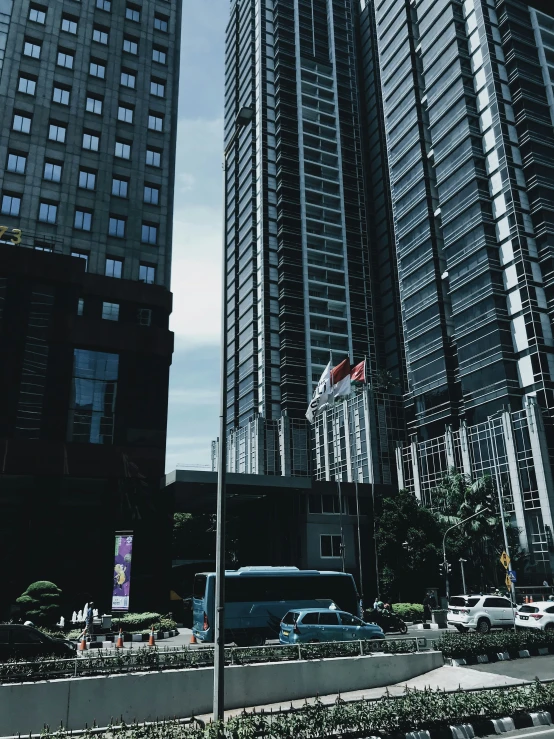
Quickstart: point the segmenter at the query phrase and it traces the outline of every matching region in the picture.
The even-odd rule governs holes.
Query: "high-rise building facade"
[[[0,439],[0,563],[8,574],[0,605],[3,616],[23,586],[36,579],[51,579],[77,600],[85,594],[109,607],[114,530],[134,530],[135,606],[164,605],[169,567],[168,532],[170,509],[159,485],[164,472],[169,372],[172,354],[170,272],[181,14],[181,0],[61,0],[55,3],[0,0],[0,96],[4,112],[0,140]],[[68,534],[79,521],[81,575],[78,579],[66,567]]]
[[[362,3],[361,24],[376,40],[390,183],[408,379],[406,406],[410,444],[397,452],[399,481],[425,500],[442,475],[453,466],[473,476],[491,474],[505,495],[505,503],[538,570],[550,570],[554,496],[552,473],[554,386],[553,292],[554,114],[552,87],[554,43],[554,13],[550,3],[513,0],[376,0]]]
[[[225,141],[233,136],[236,116],[243,105],[255,108],[252,125],[242,130],[226,161],[226,251],[228,292],[228,428],[243,427],[258,414],[271,421],[284,415],[303,420],[312,389],[332,356],[335,365],[346,356],[359,362],[366,356],[372,373],[378,368],[362,163],[362,147],[354,33],[354,4],[349,0],[235,0],[231,4],[226,46]]]

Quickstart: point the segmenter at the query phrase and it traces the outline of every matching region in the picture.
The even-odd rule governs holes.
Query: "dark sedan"
[[[76,645],[69,641],[50,637],[34,627],[17,624],[0,624],[0,661],[5,661],[9,659],[32,660],[38,657],[59,657],[70,658],[76,656]]]

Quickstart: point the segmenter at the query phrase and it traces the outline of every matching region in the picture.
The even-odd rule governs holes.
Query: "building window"
[[[26,155],[19,154],[13,153],[9,153],[7,163],[7,171],[15,173],[24,174],[25,172],[27,158]]]
[[[123,51],[134,55],[138,55],[138,42],[136,39],[129,37],[125,37],[123,41]]]
[[[29,20],[44,25],[46,21],[46,15],[47,9],[37,5],[30,5],[29,16]]]
[[[77,314],[79,316],[83,316],[84,308],[84,299],[79,297],[78,301]]]
[[[94,27],[93,32],[92,41],[105,45],[107,45],[109,39],[108,32],[102,28]]]
[[[98,135],[84,132],[83,135],[82,148],[87,150],[98,151],[99,149],[99,143],[100,139]]]
[[[152,317],[152,310],[148,308],[139,308],[137,315],[138,324],[142,326],[150,326]]]
[[[70,90],[68,89],[58,87],[54,87],[52,101],[64,105],[69,105],[70,99]]]
[[[134,73],[122,70],[120,80],[121,85],[134,89],[136,85],[136,76]]]
[[[111,12],[111,0],[96,0],[96,7],[101,10],[108,12]]]
[[[12,128],[13,131],[21,132],[29,135],[31,128],[31,117],[27,116],[23,114],[14,113]]]
[[[113,444],[119,356],[114,354],[74,348],[74,357],[71,399],[69,414],[68,435],[69,441],[96,444]]]
[[[143,223],[142,226],[141,238],[142,242],[147,244],[156,245],[157,241],[158,228],[157,225],[145,223]]]
[[[61,164],[49,161],[45,161],[44,165],[43,178],[46,180],[54,182],[60,182],[62,175],[62,166]]]
[[[106,67],[102,62],[96,61],[91,60],[89,68],[89,72],[91,76],[94,76],[105,80]]]
[[[75,212],[74,224],[74,228],[85,231],[91,231],[92,219],[92,213],[89,211],[85,211],[77,209]]]
[[[140,22],[140,9],[136,6],[127,3],[126,7],[126,11],[125,15],[126,19],[136,22]]]
[[[95,189],[96,173],[89,170],[80,170],[79,175],[79,187],[84,189],[93,190]]]
[[[47,223],[55,224],[57,219],[57,211],[58,207],[56,204],[45,202],[40,202],[39,207],[39,221]]]
[[[102,319],[107,320],[118,321],[119,317],[119,304],[108,302],[103,302],[102,309]]]
[[[151,95],[163,98],[165,95],[165,86],[164,81],[159,80],[155,79],[152,79],[150,85],[150,91]]]
[[[36,87],[36,79],[20,76],[18,84],[18,91],[25,94],[30,95],[35,95]]]
[[[143,198],[144,202],[155,205],[159,205],[159,187],[152,185],[145,184]]]
[[[131,123],[133,122],[133,109],[119,105],[118,110],[118,120],[122,122]]]
[[[157,167],[161,167],[161,152],[153,150],[147,149],[146,154],[146,164],[152,166]]]
[[[3,215],[16,216],[20,215],[21,198],[20,196],[5,194],[4,193],[2,197],[1,212]]]
[[[163,129],[163,118],[158,115],[150,113],[148,119],[148,129],[161,132]]]
[[[88,264],[89,256],[88,252],[72,251],[71,256],[75,258],[83,259],[85,263],[85,271],[89,270],[88,269]]]
[[[120,141],[116,141],[115,146],[115,156],[124,159],[129,160],[131,155],[131,145]]]
[[[141,263],[139,267],[139,281],[143,282],[147,284],[154,284],[155,280],[155,267],[147,264]]]
[[[58,50],[57,59],[57,65],[64,68],[73,69],[74,65],[74,55],[67,51]]]
[[[337,558],[341,557],[341,535],[329,535],[325,534],[320,536],[320,554],[321,558]]]
[[[109,258],[109,256],[106,260],[105,269],[105,275],[110,277],[117,278],[121,278],[123,269],[123,260],[114,258]]]
[[[51,123],[49,126],[49,134],[48,138],[53,141],[56,141],[61,143],[65,142],[67,128],[64,126],[59,124]]]
[[[86,111],[99,115],[103,114],[102,113],[103,101],[99,98],[89,96],[86,100]]]
[[[112,180],[112,195],[123,198],[127,198],[128,194],[128,182],[127,180],[114,177]]]
[[[49,246],[47,246],[39,242],[34,242],[33,247],[34,250],[44,252],[49,252],[49,253],[53,252],[53,248]]]
[[[122,238],[125,236],[125,220],[117,217],[109,217],[109,229],[108,233],[111,236]]]
[[[165,33],[169,32],[168,31],[168,18],[159,14],[156,14],[154,20],[154,28]]]
[[[39,43],[35,41],[25,41],[24,44],[23,55],[37,59],[40,59],[41,51],[41,47]]]
[[[78,29],[77,20],[72,17],[68,16],[63,16],[62,19],[61,30],[71,34],[76,35]]]
[[[161,47],[153,47],[152,56],[152,60],[160,64],[167,65],[167,50]]]

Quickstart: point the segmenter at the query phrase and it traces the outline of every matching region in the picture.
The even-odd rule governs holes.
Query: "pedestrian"
[[[92,637],[94,633],[94,617],[93,613],[94,609],[94,604],[91,600],[86,613],[85,622],[86,628],[88,636]]]
[[[379,608],[379,604],[380,602],[379,597],[377,594],[374,601],[373,608],[374,610],[378,610]]]
[[[432,615],[431,598],[431,593],[427,592],[423,600],[423,606],[424,610],[423,619],[423,623],[426,623],[426,621],[431,619]]]

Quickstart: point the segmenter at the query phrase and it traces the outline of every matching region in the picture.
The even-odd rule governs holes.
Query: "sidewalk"
[[[350,701],[366,699],[377,699],[387,694],[394,696],[400,696],[407,688],[422,690],[429,688],[433,690],[441,689],[445,691],[464,690],[499,687],[522,684],[528,681],[497,674],[473,671],[462,667],[445,666],[437,669],[404,682],[395,685],[361,691],[342,693],[340,697],[346,701]],[[316,697],[298,700],[281,704],[274,704],[230,710],[225,712],[225,719],[241,714],[243,710],[252,711],[277,712],[291,707],[299,708],[306,704],[315,702]],[[319,696],[320,702],[330,705],[336,701],[338,694]],[[196,717],[208,723],[212,718],[211,714]]]

